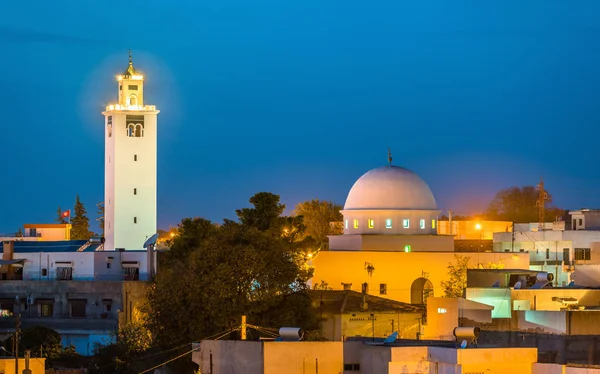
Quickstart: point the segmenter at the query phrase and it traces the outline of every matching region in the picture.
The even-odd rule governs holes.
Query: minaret
[[[118,104],[108,105],[103,113],[105,117],[105,218],[104,226],[105,238],[104,249],[109,250],[123,248],[127,250],[142,249],[145,239],[156,232],[157,222],[157,116],[159,112],[154,105],[145,105],[143,92],[144,76],[134,68],[130,50],[128,67],[123,74],[117,76]]]

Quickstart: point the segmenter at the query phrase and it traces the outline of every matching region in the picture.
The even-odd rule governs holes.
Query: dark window
[[[31,228],[30,231],[30,235],[28,236],[33,237],[37,237],[37,229],[35,228]]]
[[[380,284],[380,294],[382,295],[386,295],[387,293],[387,284]]]
[[[134,221],[133,219],[134,223],[137,223],[137,217],[134,217]]]
[[[143,127],[144,123],[144,115],[126,115],[126,123],[129,124],[133,124],[131,123],[137,124],[141,124]]]
[[[107,262],[107,269],[110,269],[111,267],[111,262]]]
[[[53,317],[53,304],[51,303],[43,303],[40,305],[41,309],[41,314],[40,312],[41,317]]]
[[[112,124],[112,116],[108,116],[107,118],[108,124]]]
[[[111,312],[112,308],[112,304],[109,302],[105,302],[104,305],[104,311],[107,312]]]
[[[61,266],[57,267],[56,272],[57,280],[72,280],[72,267],[59,267]]]
[[[344,371],[360,371],[360,364],[356,363],[352,364],[344,364]]]
[[[137,195],[137,188],[134,188],[133,194],[136,195]]]
[[[347,291],[351,290],[352,283],[342,283],[343,287],[343,290]]]
[[[569,248],[564,248],[563,251],[563,261],[566,263],[570,262],[570,253]]]
[[[128,85],[128,90],[138,90],[138,85]]]
[[[583,226],[583,220],[581,219],[579,219],[579,226]]]
[[[85,301],[81,300],[74,300],[70,302],[71,304],[71,317],[76,318],[84,318],[86,317],[86,313],[85,309],[86,305]]]
[[[134,155],[134,161],[137,161],[137,155]]]
[[[13,314],[14,310],[14,300],[12,299],[1,299],[0,302],[0,316],[11,315]]]
[[[43,267],[41,275],[43,276],[47,276],[47,270],[48,269],[44,268]]]
[[[550,252],[549,248],[546,248],[546,259],[549,259],[550,257]]]
[[[139,280],[139,267],[123,267],[124,280],[129,281],[135,281]]]
[[[122,85],[119,85],[119,89],[121,92],[122,88]]]
[[[575,248],[574,251],[574,259],[577,260],[590,260],[591,258],[590,248]]]

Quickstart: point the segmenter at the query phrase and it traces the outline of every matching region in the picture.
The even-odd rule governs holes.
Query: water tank
[[[471,339],[476,338],[479,336],[480,332],[481,331],[479,327],[456,327],[453,331],[453,335],[458,339]]]
[[[543,282],[547,281],[549,282],[553,281],[554,277],[555,276],[551,273],[542,272],[537,274],[536,279],[539,282]]]
[[[287,341],[297,341],[301,340],[304,334],[304,333],[301,328],[291,327],[283,327],[279,329],[279,334],[282,340]]]

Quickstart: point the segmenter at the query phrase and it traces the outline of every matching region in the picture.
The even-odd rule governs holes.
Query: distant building
[[[105,117],[105,211],[104,231],[106,240],[105,245],[107,250],[122,248],[128,250],[141,249],[145,240],[157,232],[157,118],[159,112],[154,105],[144,105],[144,76],[134,68],[130,52],[128,67],[124,73],[117,76],[118,104],[108,105],[103,113]]]
[[[70,234],[72,228],[72,224],[24,224],[24,237],[36,237],[43,241],[56,241],[69,240],[71,239]]]

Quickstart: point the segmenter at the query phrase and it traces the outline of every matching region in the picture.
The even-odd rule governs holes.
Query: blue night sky
[[[223,0],[115,1],[34,0],[29,2],[5,1],[0,4],[0,87],[2,183],[0,189],[0,232],[14,232],[25,223],[52,223],[58,204],[64,209],[72,207],[78,192],[94,219],[96,203],[103,200],[103,106],[117,99],[115,76],[127,67],[127,49],[133,49],[134,65],[146,75],[145,102],[159,107],[158,174],[158,222],[163,229],[187,216],[200,216],[215,220],[235,217],[234,210],[248,205],[248,198],[259,190],[279,193],[289,209],[302,200],[317,198],[343,203],[352,184],[363,172],[386,163],[387,147],[391,147],[395,163],[417,172],[429,183],[441,209],[465,213],[481,211],[498,190],[515,185],[534,185],[542,175],[558,206],[569,209],[600,207],[600,168],[597,148],[600,94],[599,1],[337,1]]]

